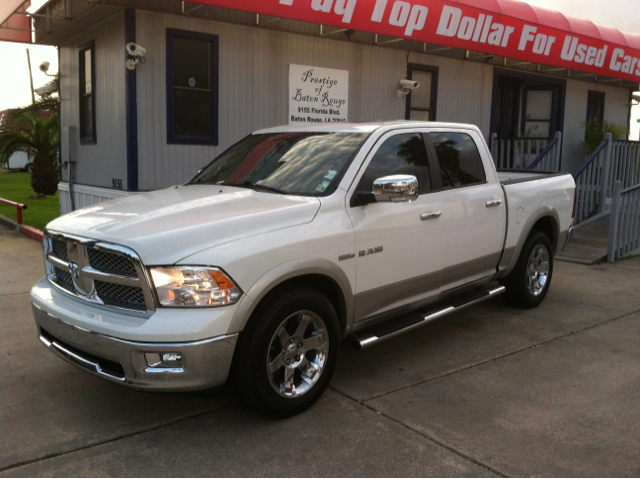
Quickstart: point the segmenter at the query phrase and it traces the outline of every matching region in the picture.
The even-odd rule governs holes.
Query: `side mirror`
[[[392,175],[377,179],[373,183],[373,194],[377,202],[408,202],[418,198],[418,181],[415,176],[407,175]]]

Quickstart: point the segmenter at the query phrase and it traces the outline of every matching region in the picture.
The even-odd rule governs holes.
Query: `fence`
[[[613,191],[613,183],[620,180],[622,188],[629,188],[640,184],[640,142],[621,140],[613,140],[608,132],[605,139],[573,175],[576,182],[576,200],[577,204],[575,224],[578,224],[586,219],[595,215],[601,215],[606,213],[607,199],[612,197]]]
[[[635,252],[640,252],[640,183],[622,191],[623,183],[620,181],[615,181],[613,188],[610,223],[609,226],[609,236],[607,252],[607,262],[613,262],[617,259],[623,258],[629,256]]]
[[[537,161],[536,166],[538,165],[548,171],[558,171],[560,163],[560,153],[561,133],[557,131],[554,138],[520,138],[503,140],[498,138],[496,133],[491,134],[491,152],[497,168],[504,169],[523,169],[528,168]]]

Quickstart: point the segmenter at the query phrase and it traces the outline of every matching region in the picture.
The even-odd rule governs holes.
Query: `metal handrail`
[[[27,209],[27,205],[26,205],[1,198],[0,199],[0,203],[2,203],[6,204],[10,206],[15,206],[17,209],[17,218],[18,224],[22,224],[23,223],[22,212],[23,209]]]
[[[605,139],[587,159],[581,166],[573,175],[574,179],[578,178],[589,165],[599,154],[607,145],[609,141],[608,139]]]
[[[537,165],[548,153],[558,142],[559,140],[556,136],[543,150],[533,161],[528,167],[528,169],[534,169]]]

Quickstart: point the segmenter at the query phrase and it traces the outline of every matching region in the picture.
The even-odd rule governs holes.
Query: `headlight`
[[[160,304],[166,307],[220,306],[235,303],[240,296],[241,290],[225,274],[216,268],[189,266],[181,266],[177,267],[155,267],[150,270]]]

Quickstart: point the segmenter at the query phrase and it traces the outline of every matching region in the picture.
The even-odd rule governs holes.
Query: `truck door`
[[[438,200],[440,215],[437,220],[442,248],[439,252],[442,265],[440,292],[446,292],[473,282],[489,278],[494,275],[502,250],[506,225],[506,209],[503,192],[492,168],[484,168],[492,162],[476,131],[471,130],[461,131],[431,130],[425,136],[425,142],[429,156],[437,158],[437,166],[433,170],[434,196]],[[484,163],[480,151],[485,153]]]
[[[348,198],[353,197],[356,191],[371,192],[374,180],[391,175],[414,175],[418,180],[419,197],[414,201],[375,203],[359,206],[346,206],[355,228],[357,272],[356,289],[356,320],[368,318],[429,297],[439,293],[439,272],[444,267],[441,251],[446,247],[440,229],[440,222],[432,219],[422,219],[421,215],[439,212],[443,204],[432,194],[431,165],[427,156],[424,137],[419,131],[403,130],[388,133],[380,139],[365,161],[365,167],[352,187]]]

